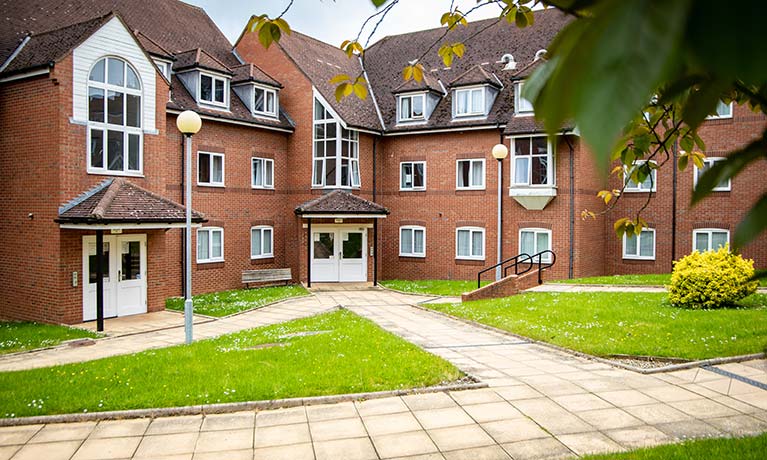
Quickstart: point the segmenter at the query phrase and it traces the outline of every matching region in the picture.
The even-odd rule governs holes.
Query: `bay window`
[[[456,259],[461,259],[484,260],[485,256],[485,229],[474,227],[461,227],[456,230]]]
[[[346,129],[340,124],[318,99],[315,99],[313,142],[313,172],[312,185],[318,187],[331,187],[356,188],[360,187],[359,150],[359,135],[358,131]]]
[[[554,173],[551,144],[546,136],[531,136],[529,137],[520,137],[512,139],[512,186],[554,186]]]
[[[273,257],[273,227],[269,226],[257,226],[251,228],[251,259],[268,258]]]
[[[421,226],[404,226],[400,228],[400,251],[399,255],[405,257],[425,257],[425,228]]]
[[[197,230],[197,262],[201,263],[220,262],[224,260],[223,253],[223,229],[215,227],[205,227]]]

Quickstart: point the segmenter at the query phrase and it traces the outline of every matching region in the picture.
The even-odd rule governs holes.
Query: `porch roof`
[[[185,222],[185,207],[179,204],[127,181],[122,178],[106,179],[99,184],[60,207],[58,217],[55,221],[63,227],[75,225],[124,227],[127,225],[160,228],[174,227]],[[192,221],[198,224],[207,220],[201,213],[192,211]]]
[[[355,195],[347,191],[339,190],[334,190],[317,198],[308,201],[295,208],[295,214],[307,217],[331,217],[338,216],[349,217],[353,216],[374,217],[384,217],[389,214],[389,210],[383,206]]]

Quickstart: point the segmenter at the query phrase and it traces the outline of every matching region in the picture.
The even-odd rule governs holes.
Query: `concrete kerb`
[[[767,357],[767,353],[762,352],[758,353],[728,357],[712,358],[704,360],[689,361],[682,363],[677,363],[666,366],[654,368],[641,368],[616,361],[592,355],[556,345],[546,342],[537,340],[484,324],[429,308],[418,303],[416,304],[408,304],[415,308],[441,315],[483,329],[494,332],[548,348],[612,366],[623,369],[646,375],[653,374],[670,372],[699,367],[741,362],[764,358]],[[664,358],[658,356],[657,360],[663,360]]]
[[[400,294],[422,297],[428,297],[424,302],[441,298],[449,298],[460,297],[460,295],[456,296],[448,296],[433,294],[418,293],[402,291],[385,286],[379,283],[377,286],[383,290],[394,292]]]

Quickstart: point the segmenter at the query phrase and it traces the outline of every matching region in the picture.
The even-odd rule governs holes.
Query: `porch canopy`
[[[389,214],[389,210],[383,206],[355,195],[349,192],[341,190],[334,190],[317,198],[308,201],[295,208],[295,214],[307,218],[384,218]]]

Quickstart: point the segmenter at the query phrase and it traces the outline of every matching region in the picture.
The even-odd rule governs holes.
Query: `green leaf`
[[[710,80],[700,85],[698,89],[692,91],[683,107],[682,114],[682,118],[689,127],[696,129],[705,119],[709,115],[715,110],[718,102],[724,89],[728,86],[726,82]]]
[[[767,194],[764,194],[750,210],[737,226],[734,237],[733,244],[736,250],[741,248],[751,241],[767,229]]]
[[[695,204],[712,192],[713,189],[721,182],[725,180],[730,179],[736,175],[745,167],[750,163],[760,158],[767,156],[767,141],[763,138],[753,142],[740,150],[732,153],[724,160],[715,162],[712,166],[705,171],[698,180],[692,195],[692,204]]]
[[[689,159],[690,157],[688,153],[683,153],[685,154],[681,154],[678,158],[678,170],[683,171],[687,168]]]
[[[389,0],[371,0],[371,2],[374,6],[378,8],[388,1]]]

